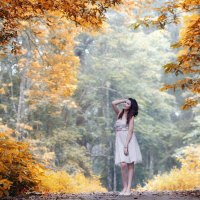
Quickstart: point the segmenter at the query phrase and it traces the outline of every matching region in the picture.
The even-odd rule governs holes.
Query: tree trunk
[[[114,173],[113,174],[114,178],[113,176],[113,191],[116,191],[117,189],[116,175],[116,167],[114,162],[113,167]],[[113,145],[114,147],[114,144]]]
[[[23,113],[24,109],[23,111],[24,107],[24,93],[25,83],[25,79],[24,74],[21,79],[20,85],[19,98],[18,106],[17,115],[17,123],[16,130],[19,132],[21,132],[21,128],[20,126],[21,120]],[[21,140],[19,141],[23,140],[23,137],[22,132],[20,136],[18,136],[18,140]]]
[[[112,189],[112,179],[111,166],[112,166],[111,164],[112,142],[110,135],[110,122],[109,124],[110,118],[109,119],[110,115],[110,109],[109,96],[109,92],[110,82],[106,82],[106,88],[107,86],[106,93],[106,131],[108,134],[108,149],[107,166],[107,178],[108,190],[111,191],[112,191],[113,187]]]
[[[154,160],[153,153],[150,152],[149,157],[150,158],[149,162],[150,160],[149,165],[149,172],[151,177],[153,177],[154,173]]]
[[[28,114],[25,111],[26,108],[25,101],[24,91],[26,90],[26,83],[27,79],[26,75],[28,68],[28,62],[26,67],[25,65],[21,75],[20,89],[19,94],[19,99],[17,111],[17,120],[16,131],[19,131],[17,132],[22,133],[18,136],[18,140],[21,141],[23,140],[25,136],[24,136],[22,132],[22,128],[20,127],[20,123],[24,122],[25,114]],[[30,86],[30,83],[29,84]]]

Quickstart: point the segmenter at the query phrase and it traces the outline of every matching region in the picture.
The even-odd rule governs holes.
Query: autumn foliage
[[[62,192],[69,193],[94,192],[96,191],[103,192],[107,192],[106,188],[102,187],[101,183],[98,176],[93,175],[91,178],[87,177],[87,178],[80,172],[79,172],[74,175],[70,175],[64,171],[57,171],[57,172],[50,170],[45,170],[44,174],[38,176],[38,177],[41,181],[40,186],[39,184],[36,188],[35,186],[35,191],[43,193],[58,193]]]
[[[18,64],[17,65],[16,70],[20,73],[22,82],[28,82],[27,90],[24,95],[31,98],[29,102],[31,105],[37,104],[44,98],[49,102],[57,103],[63,97],[71,96],[76,89],[77,81],[77,74],[79,63],[79,59],[75,56],[73,51],[75,43],[74,39],[77,35],[79,29],[96,30],[101,27],[105,18],[105,13],[108,9],[121,3],[121,0],[98,0],[90,1],[86,0],[76,1],[70,0],[58,1],[28,0],[24,1],[20,0],[15,1],[7,0],[2,0],[0,7],[0,17],[1,21],[0,26],[0,43],[3,47],[0,51],[0,58],[5,59],[11,53],[17,57]]]
[[[194,95],[194,98],[188,98],[185,103],[182,107],[182,109],[187,109],[198,104],[200,92],[200,80],[198,76],[196,76],[196,74],[200,74],[200,68],[199,70],[200,60],[199,53],[200,47],[200,43],[198,42],[200,37],[200,15],[195,13],[191,15],[189,15],[184,17],[184,24],[186,24],[182,28],[180,32],[180,37],[179,41],[175,44],[172,45],[173,48],[181,48],[177,56],[177,62],[175,63],[170,63],[165,65],[164,68],[166,73],[167,73],[171,72],[176,74],[177,77],[180,74],[189,75],[183,79],[179,80],[175,83],[171,85],[165,84],[165,85],[161,90],[171,89],[170,88],[174,89],[174,91],[179,88],[183,90],[186,89],[190,90]]]
[[[54,15],[65,18],[78,24],[85,27],[97,28],[101,26],[103,21],[105,18],[105,13],[109,7],[111,7],[117,4],[121,3],[121,0],[95,0],[91,1],[87,0],[76,1],[72,0],[56,1],[51,0],[47,1],[41,0],[19,0],[15,1],[9,0],[2,0],[0,7],[0,18],[3,19],[2,28],[0,32],[0,38],[1,44],[7,44],[13,37],[17,37],[18,33],[17,28],[18,30],[20,20],[30,20],[34,18],[44,18],[47,24],[50,22],[48,18],[49,15]]]
[[[51,20],[52,24],[51,29],[38,21],[35,21],[32,25],[27,22],[23,22],[21,26],[28,32],[29,36],[33,38],[37,38],[38,42],[40,46],[40,51],[38,48],[36,43],[32,41],[32,48],[21,55],[18,64],[20,71],[24,70],[24,77],[30,81],[31,81],[31,86],[26,93],[27,97],[30,99],[29,103],[36,104],[43,99],[49,102],[57,102],[64,97],[67,97],[72,95],[76,88],[77,82],[77,75],[79,64],[79,58],[75,56],[73,51],[75,44],[74,39],[77,35],[78,31],[73,24],[66,20],[62,19],[56,24],[57,17],[52,17]],[[27,58],[27,54],[31,52],[32,55],[30,59]],[[22,35],[24,34],[22,31]]]
[[[200,19],[199,0],[180,0],[178,1],[169,1],[165,2],[163,6],[157,7],[153,5],[151,9],[155,11],[158,15],[158,17],[145,16],[144,18],[139,17],[141,18],[132,26],[136,29],[142,24],[148,27],[154,26],[160,29],[164,29],[167,25],[172,24],[177,24],[183,21],[183,25],[180,30],[179,39],[176,43],[171,45],[171,47],[179,49],[179,53],[177,54],[177,58],[176,62],[172,62],[167,64],[163,66],[165,73],[173,73],[177,76],[182,75],[181,79],[176,81],[175,83],[166,84],[159,90],[162,91],[170,89],[176,90],[179,89],[184,90],[184,89],[189,91],[191,98],[187,98],[183,105],[182,104],[181,109],[185,110],[197,105],[200,100],[200,80],[199,76],[200,70],[199,68],[200,64],[200,58],[199,54],[200,48],[200,28]]]
[[[55,171],[48,169],[37,161],[32,154],[29,148],[29,144],[25,142],[17,142],[12,136],[13,130],[4,125],[1,124],[0,129],[0,197],[10,195],[17,195],[32,191],[35,191],[43,193],[52,192],[61,192],[72,193],[98,191],[106,191],[106,189],[102,187],[98,176],[93,175],[92,177],[86,178],[82,173],[78,173],[72,176],[68,174],[64,171]]]
[[[181,168],[174,167],[169,173],[160,174],[156,175],[153,179],[147,181],[145,186],[144,187],[138,186],[137,189],[143,191],[147,190],[150,191],[154,191],[175,190],[188,190],[200,188],[200,153],[199,155],[200,149],[200,145],[191,146],[187,146],[183,151],[182,155],[178,156],[177,155],[177,159],[181,164]]]
[[[39,171],[44,167],[38,163],[34,159],[31,153],[29,152],[28,147],[28,143],[15,141],[11,136],[10,136],[13,132],[14,131],[6,126],[2,125],[0,127],[0,181],[1,185],[0,190],[0,196],[7,195],[15,195],[27,190],[30,188],[34,187],[39,184],[39,180],[37,178],[38,174],[42,171]]]

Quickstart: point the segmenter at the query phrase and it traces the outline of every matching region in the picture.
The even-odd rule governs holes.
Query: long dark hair
[[[126,124],[128,125],[130,120],[132,116],[136,117],[138,114],[139,107],[137,101],[135,99],[129,98],[128,98],[131,102],[131,106],[128,111],[127,116],[127,120]],[[121,119],[124,113],[124,109],[121,110],[123,111],[119,114],[118,119]]]

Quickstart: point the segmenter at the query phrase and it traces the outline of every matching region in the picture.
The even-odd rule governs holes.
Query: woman
[[[138,114],[138,105],[136,100],[131,98],[127,98],[129,99],[124,99],[112,101],[112,106],[114,110],[117,115],[117,119],[115,123],[115,131],[116,135],[115,140],[115,164],[119,166],[121,166],[121,172],[122,176],[123,190],[118,194],[123,195],[130,195],[131,193],[131,185],[134,169],[134,164],[142,162],[142,157],[139,145],[138,144],[137,139],[133,130],[134,126],[134,119]],[[124,108],[120,111],[117,105],[121,103],[124,103]],[[127,170],[128,168],[128,172],[127,174]]]

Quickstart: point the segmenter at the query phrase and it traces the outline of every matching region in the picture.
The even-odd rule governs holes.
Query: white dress
[[[115,130],[115,165],[116,165],[120,166],[120,162],[132,163],[134,160],[134,164],[143,162],[142,161],[142,155],[140,149],[135,133],[133,132],[131,139],[129,142],[128,147],[128,155],[125,155],[124,152],[124,147],[127,139],[128,131],[128,125],[126,125],[126,120],[121,119],[117,119],[114,126]]]

